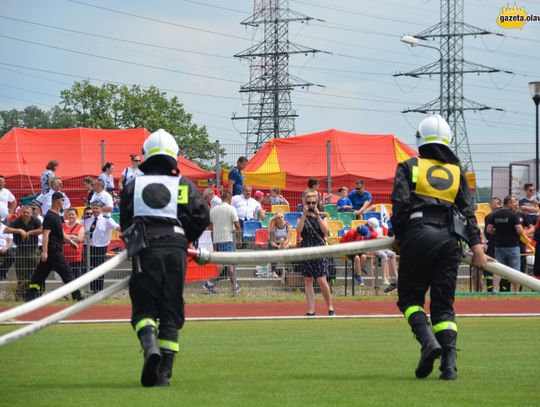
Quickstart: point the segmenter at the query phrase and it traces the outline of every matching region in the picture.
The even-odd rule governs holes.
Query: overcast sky
[[[249,17],[253,8],[253,0],[155,0],[151,1],[135,0],[3,0],[0,15],[0,109],[23,108],[32,103],[46,110],[59,102],[59,92],[71,86],[74,80],[89,78],[98,86],[104,81],[156,86],[173,96],[178,96],[197,124],[206,125],[211,139],[229,144],[245,142],[238,133],[245,130],[245,123],[229,120],[233,113],[246,114],[238,88],[249,80],[249,67],[232,55],[250,47],[252,32],[239,23]],[[290,73],[322,86],[292,93],[292,100],[299,116],[296,121],[297,135],[331,128],[364,133],[392,133],[412,145],[414,130],[422,115],[399,113],[402,109],[418,106],[437,97],[439,90],[439,77],[417,79],[404,77],[394,78],[392,74],[410,70],[438,59],[437,51],[423,48],[412,49],[399,41],[403,34],[413,35],[438,22],[440,17],[440,2],[420,0],[387,0],[369,1],[347,0],[290,0],[290,8],[309,16],[323,20],[304,24],[290,23],[290,41],[331,53],[291,57]],[[465,21],[488,30],[506,34],[506,38],[491,36],[465,39],[464,59],[515,72],[465,76],[464,95],[480,103],[505,109],[505,113],[494,111],[465,114],[470,144],[507,143],[534,143],[534,105],[528,90],[528,82],[540,79],[540,22],[530,22],[520,30],[504,30],[496,25],[496,17],[505,0],[465,0]],[[530,14],[540,14],[540,0],[522,0],[517,2]]]

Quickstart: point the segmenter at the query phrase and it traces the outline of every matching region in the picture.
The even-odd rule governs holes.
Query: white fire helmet
[[[451,130],[449,125],[443,117],[438,114],[428,117],[420,122],[416,136],[418,147],[431,143],[441,144],[450,148],[453,139]]]
[[[179,152],[179,148],[177,143],[171,134],[161,128],[153,133],[144,141],[142,150],[143,154],[144,160],[157,155],[165,155],[170,157],[176,160]]]

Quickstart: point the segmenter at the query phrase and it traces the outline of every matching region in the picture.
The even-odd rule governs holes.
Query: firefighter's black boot
[[[437,332],[436,337],[442,347],[442,353],[440,369],[441,373],[439,378],[443,380],[457,380],[456,350],[457,332],[453,330],[444,330]]]
[[[169,380],[172,376],[173,365],[176,352],[166,349],[161,349],[162,358],[158,368],[158,377],[157,386],[169,386],[170,382]]]
[[[138,336],[144,352],[144,362],[141,377],[141,384],[145,387],[151,387],[157,385],[158,377],[157,370],[161,360],[161,354],[157,342],[157,333],[155,327],[151,326],[145,326],[138,331]]]
[[[441,346],[437,340],[428,321],[426,314],[422,312],[414,312],[409,319],[409,323],[416,338],[421,345],[421,352],[419,361],[415,372],[416,378],[425,378],[432,372],[435,359],[441,355],[442,350]]]

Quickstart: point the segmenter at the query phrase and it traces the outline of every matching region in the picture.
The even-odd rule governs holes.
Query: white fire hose
[[[210,263],[221,264],[266,264],[270,262],[289,262],[329,257],[352,255],[387,248],[393,243],[394,238],[379,238],[381,239],[338,244],[340,245],[322,246],[274,251],[222,252],[209,252],[203,249],[189,250],[189,254],[200,264]],[[112,270],[128,258],[125,251],[93,270],[68,284],[57,289],[52,292],[30,302],[4,312],[0,314],[0,323],[30,312],[42,307],[84,286],[90,282]],[[121,281],[86,299],[39,321],[0,337],[0,346],[7,344],[27,336],[83,310],[127,287],[130,277],[126,277]],[[540,292],[540,281],[520,272],[496,262],[489,262],[485,270],[522,285],[533,290]],[[466,254],[462,261],[468,264],[472,263],[472,254]]]

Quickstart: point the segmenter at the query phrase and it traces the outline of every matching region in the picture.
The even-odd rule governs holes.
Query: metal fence
[[[303,283],[296,267],[290,264],[270,264],[256,267],[250,266],[234,268],[232,275],[241,288],[240,295],[271,295],[302,291]],[[510,163],[519,161],[530,160],[534,153],[534,144],[494,144],[487,145],[470,145],[477,187],[488,189],[486,194],[478,199],[484,201],[488,199],[493,167],[509,167]],[[100,168],[88,169],[88,174],[74,176],[73,168],[82,168],[79,159],[61,161],[57,174],[64,178],[63,189],[72,200],[72,205],[77,206],[78,199],[87,195],[81,183],[85,175],[98,176]],[[359,176],[366,179],[366,189],[374,195],[374,203],[389,202],[390,183],[379,183],[369,180],[376,177],[379,163],[388,158],[382,153],[371,153],[356,153],[353,159],[368,161],[372,170]],[[337,153],[331,151],[328,157],[314,156],[309,146],[305,146],[300,153],[311,157],[314,164],[312,168],[305,168],[305,177],[314,176],[320,178],[321,190],[335,193],[337,188],[343,186],[343,179],[337,180],[328,172],[314,174],[314,168],[320,168],[320,161],[337,160]],[[16,263],[9,268],[6,281],[1,282],[3,298],[20,299],[20,282],[17,289],[17,268],[24,268],[25,262],[29,264],[25,268],[32,269],[35,259],[26,254],[21,258],[21,253],[14,249],[12,253]],[[40,188],[39,178],[26,176],[22,170],[19,176],[6,178],[6,188],[10,189],[18,200],[29,194],[39,192]],[[332,281],[334,292],[339,295],[351,295],[351,266],[344,258],[335,259],[336,274]],[[205,163],[219,170],[223,164],[234,165],[238,157],[244,154],[245,145],[218,145],[215,151],[226,151]],[[381,288],[379,267],[375,263],[366,279],[366,285],[355,288],[355,294],[378,294]],[[50,150],[37,153],[29,146],[18,146],[19,150],[26,152],[25,160],[39,161],[45,165],[50,159],[54,159],[57,146],[50,146]],[[215,284],[221,294],[226,295],[233,293],[234,284],[226,274],[215,278]],[[105,285],[129,275],[131,266],[128,262],[106,275]],[[252,239],[243,239],[243,245],[239,246],[235,243],[236,250],[268,250],[267,245],[259,243],[254,235]],[[459,290],[466,291],[471,290],[469,267],[460,268]],[[24,169],[24,163],[15,162],[10,155],[5,155],[0,162],[0,175],[9,168],[18,167]],[[289,190],[285,187],[282,192],[288,198],[292,211],[300,201],[301,190]],[[186,283],[186,295],[199,295],[204,292],[202,285],[204,281]],[[107,147],[98,143],[82,147],[86,151],[104,151],[103,159],[108,162]],[[129,154],[140,150],[140,146],[127,143],[118,146],[128,159]],[[117,184],[123,166],[122,162],[116,163],[115,176]],[[206,179],[195,180],[202,191],[207,185]],[[528,170],[526,181],[534,181],[534,171]],[[352,188],[357,176],[350,178],[346,186]],[[51,277],[47,286],[52,287],[59,283]],[[113,240],[117,248],[122,246],[117,235]],[[254,189],[260,189],[267,193],[269,188],[253,185]],[[88,270],[87,262],[83,264],[82,270]],[[0,257],[4,260],[8,255],[4,253]],[[72,146],[80,149],[81,145]],[[349,153],[341,151],[341,155]],[[268,204],[265,208],[270,211]]]
[[[41,189],[39,176],[28,174],[28,163],[41,163],[44,169],[47,161],[58,158],[58,151],[73,151],[73,154],[63,154],[56,174],[63,179],[63,190],[72,201],[73,206],[82,206],[81,198],[85,198],[87,193],[83,185],[84,176],[97,177],[101,172],[101,163],[93,163],[85,162],[85,155],[102,156],[102,161],[111,161],[111,153],[125,158],[115,163],[114,177],[117,187],[122,169],[130,165],[129,155],[140,151],[141,145],[117,143],[109,145],[97,142],[92,144],[79,144],[51,145],[47,148],[36,150],[36,146],[20,144],[12,147],[17,149],[17,153],[5,152],[0,163],[0,175],[12,174],[6,178],[6,187],[19,199],[26,195],[39,193]],[[366,189],[373,194],[375,203],[388,202],[392,180],[378,181],[382,163],[392,158],[383,150],[351,153],[355,150],[342,145],[339,152],[330,145],[329,153],[320,154],[320,148],[314,149],[307,145],[295,152],[299,156],[310,157],[309,164],[302,168],[302,175],[306,177],[306,185],[296,185],[292,189],[286,184],[280,189],[293,208],[299,203],[302,190],[307,187],[307,178],[314,177],[320,181],[320,193],[335,193],[340,186],[354,187],[354,182],[359,178],[366,180]],[[484,188],[491,188],[493,168],[509,168],[511,163],[534,159],[534,143],[522,144],[507,143],[470,144],[473,167],[477,187]],[[222,188],[224,182],[221,171],[225,166],[230,168],[245,151],[245,146],[240,144],[221,144],[217,143],[211,159],[201,160],[199,163],[212,172]],[[368,169],[365,173],[348,176],[336,176],[336,170],[344,157],[368,163]],[[277,155],[268,157],[264,165],[279,169],[280,159]],[[208,172],[194,180],[202,191],[207,185]],[[527,168],[524,181],[531,181],[535,184],[533,166]],[[266,180],[266,186],[253,184],[254,189],[261,189],[264,193],[269,191],[272,180]],[[485,193],[477,197],[483,202],[489,198]],[[328,159],[332,165],[326,166]],[[293,156],[284,159],[294,160]]]

